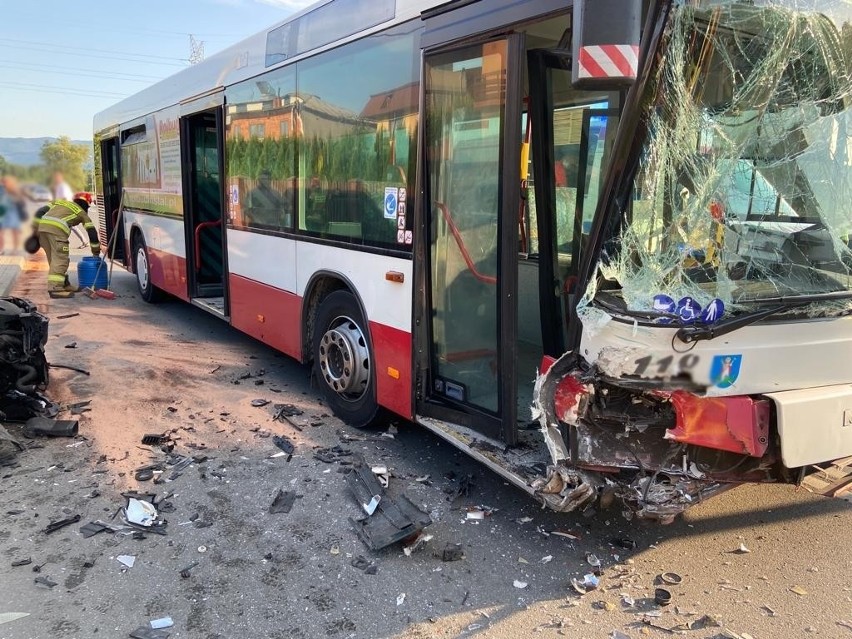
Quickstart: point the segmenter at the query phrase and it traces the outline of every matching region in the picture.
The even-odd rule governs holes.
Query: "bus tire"
[[[364,428],[375,424],[380,416],[380,409],[377,402],[373,355],[365,321],[354,296],[349,291],[339,290],[328,295],[321,303],[317,312],[312,346],[313,364],[313,373],[330,409],[343,421],[356,428]]]
[[[135,236],[133,249],[134,261],[134,269],[140,295],[145,302],[152,303],[156,303],[162,299],[162,292],[152,284],[151,279],[150,263],[145,242],[140,232]]]

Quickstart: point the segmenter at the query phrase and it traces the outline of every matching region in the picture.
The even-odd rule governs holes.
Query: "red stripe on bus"
[[[369,323],[376,364],[375,374],[378,404],[408,419],[412,419],[412,392],[411,369],[412,335],[404,331],[385,325],[374,322]],[[397,377],[391,375],[391,371],[396,371]]]
[[[300,296],[238,275],[229,274],[229,295],[231,324],[237,329],[300,361],[302,354],[301,341],[301,313],[302,301]]]
[[[156,287],[183,300],[188,301],[186,278],[186,260],[174,254],[148,247],[149,266],[151,283]]]

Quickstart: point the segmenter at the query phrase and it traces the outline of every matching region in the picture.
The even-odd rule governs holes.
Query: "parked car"
[[[21,188],[24,194],[30,201],[43,203],[44,202],[48,202],[52,199],[52,195],[49,189],[43,185],[35,183],[24,183]]]

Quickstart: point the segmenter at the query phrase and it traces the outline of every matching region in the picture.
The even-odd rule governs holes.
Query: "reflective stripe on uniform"
[[[63,220],[58,219],[52,217],[44,216],[38,220],[39,226],[44,225],[52,226],[59,229],[63,230],[66,234],[70,236],[70,228],[67,223]]]
[[[63,283],[64,285],[65,280],[65,276],[61,275],[49,274],[48,277],[48,281],[49,283],[56,282]]]

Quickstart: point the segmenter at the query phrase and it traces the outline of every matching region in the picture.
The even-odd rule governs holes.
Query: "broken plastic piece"
[[[72,524],[78,522],[81,518],[79,514],[53,522],[49,523],[43,530],[44,533],[48,534]]]
[[[144,445],[158,445],[169,442],[172,438],[166,434],[145,434],[142,439],[141,443]]]
[[[34,583],[45,586],[48,588],[53,588],[58,584],[47,577],[39,576],[34,579]]]
[[[5,613],[0,613],[0,625],[2,625],[30,615],[30,613],[16,612],[7,612]]]
[[[357,569],[362,570],[366,574],[375,575],[377,572],[377,566],[375,562],[367,559],[361,555],[359,555],[351,560],[351,565]]]
[[[595,555],[589,552],[586,556],[587,563],[592,567],[593,573],[598,577],[601,573],[601,562],[599,558]]]
[[[672,596],[671,592],[665,589],[661,588],[656,588],[654,594],[654,599],[657,604],[661,606],[666,606],[670,604],[672,600]]]
[[[79,424],[77,420],[57,420],[39,416],[28,419],[25,423],[24,434],[28,437],[33,437],[37,436],[46,437],[77,437]]]
[[[132,568],[135,564],[136,557],[132,555],[118,555],[115,559],[128,568]]]
[[[528,586],[528,582],[524,582],[519,580],[514,580],[512,585],[516,588],[520,589],[524,589]]]
[[[396,603],[397,607],[403,604],[405,600],[406,596],[406,594],[405,593],[401,593],[401,594],[397,596]]]
[[[19,567],[31,564],[33,560],[29,557],[26,558],[12,561],[11,564],[12,567]]]
[[[287,455],[292,455],[295,449],[294,444],[290,440],[283,436],[274,436],[272,439],[273,443],[279,448]]]
[[[295,503],[296,493],[291,491],[284,491],[283,489],[279,489],[268,510],[269,514],[285,513],[289,513]]]
[[[599,584],[599,577],[590,573],[585,575],[581,581],[572,577],[571,583],[574,590],[581,594],[584,594],[597,588]]]
[[[442,561],[449,562],[458,561],[464,559],[464,554],[462,548],[462,544],[458,543],[447,543],[443,549],[441,555]]]
[[[151,526],[157,518],[157,513],[156,509],[151,503],[134,498],[130,498],[125,509],[125,517],[129,523],[135,524],[147,527]]]
[[[152,629],[160,629],[172,627],[174,624],[172,618],[167,616],[162,618],[157,619],[150,621],[150,625]]]
[[[107,525],[100,522],[90,522],[81,527],[79,531],[85,539],[87,538],[111,528]]]

